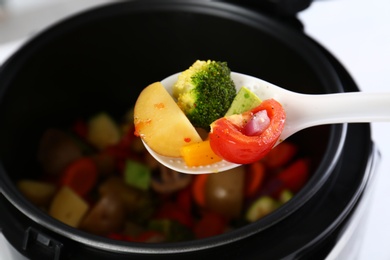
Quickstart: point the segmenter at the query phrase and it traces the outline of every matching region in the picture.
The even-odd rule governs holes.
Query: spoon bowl
[[[390,121],[390,93],[369,93],[357,92],[326,94],[303,94],[290,91],[255,77],[235,72],[231,72],[231,77],[238,91],[243,86],[249,89],[262,100],[273,98],[282,105],[286,113],[286,119],[284,128],[279,139],[275,146],[297,132],[310,127],[320,125],[342,123],[356,123]],[[223,160],[217,163],[204,166],[191,167],[187,166],[182,158],[176,158],[163,156],[156,153],[144,142],[144,144],[149,153],[158,161],[167,167],[179,172],[191,174],[197,174],[212,173],[224,171],[234,168],[241,165]],[[180,73],[177,73],[168,77],[161,81],[162,84],[171,95],[172,89]]]

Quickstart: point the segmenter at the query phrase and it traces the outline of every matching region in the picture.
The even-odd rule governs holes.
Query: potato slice
[[[54,195],[56,190],[56,189],[55,185],[48,183],[32,180],[24,179],[19,181],[18,180],[17,186],[23,195],[35,205],[38,206],[47,206]]]
[[[96,147],[101,150],[102,150],[108,146],[118,143],[121,137],[120,130],[118,126],[110,116],[107,113],[103,112],[98,114],[91,118],[88,122],[88,127],[87,140]]]
[[[49,215],[57,219],[70,226],[74,227],[78,227],[82,219],[88,210],[89,206],[86,201],[85,201],[73,191],[73,190],[66,186],[63,186],[56,195],[51,203],[49,211]]]
[[[137,100],[134,109],[134,122],[136,129],[136,131],[139,135],[153,151],[164,156],[176,157],[180,157],[180,150],[185,145],[203,141],[196,130],[168,92],[160,82],[157,82],[150,85],[143,90]]]

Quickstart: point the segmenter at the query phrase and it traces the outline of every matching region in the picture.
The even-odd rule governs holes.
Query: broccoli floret
[[[173,96],[177,99],[177,103],[182,110],[194,126],[209,130],[211,123],[217,119],[223,117],[229,108],[236,94],[236,88],[230,76],[230,70],[228,67],[226,62],[212,61],[200,61],[198,60],[188,69],[180,74],[173,88]]]

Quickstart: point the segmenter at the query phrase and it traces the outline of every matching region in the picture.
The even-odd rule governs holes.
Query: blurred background
[[[62,19],[69,15],[80,11],[90,7],[106,3],[112,2],[115,0],[0,0],[0,44],[16,40],[30,36],[52,23]]]
[[[363,92],[386,92],[390,91],[390,33],[390,0],[321,0],[312,2],[309,8],[299,13],[298,18],[303,24],[305,33],[315,39],[331,52],[347,69]],[[111,2],[115,0],[0,0],[0,65],[25,41],[46,27],[70,15],[91,7]],[[390,260],[390,248],[388,242],[390,238],[390,132],[390,123],[372,123],[373,133],[372,137],[381,152],[382,158],[375,177],[375,184],[372,190],[365,236],[361,247],[359,259]]]

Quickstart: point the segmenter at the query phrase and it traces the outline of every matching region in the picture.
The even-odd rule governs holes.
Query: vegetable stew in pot
[[[260,219],[285,203],[301,189],[310,177],[310,160],[301,147],[290,141],[283,142],[274,149],[264,158],[259,161],[224,172],[210,174],[190,175],[173,171],[159,164],[145,149],[140,139],[135,134],[131,109],[120,123],[106,112],[99,112],[90,118],[76,118],[73,124],[64,129],[50,128],[43,132],[37,152],[37,160],[41,169],[41,175],[36,178],[22,178],[17,181],[17,186],[27,199],[53,217],[66,224],[93,234],[126,241],[155,243],[185,241],[218,235]]]

